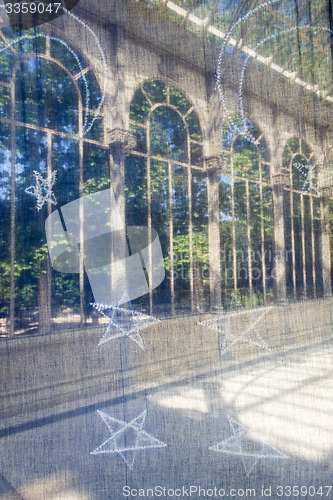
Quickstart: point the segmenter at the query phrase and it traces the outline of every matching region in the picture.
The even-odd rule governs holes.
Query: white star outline
[[[256,326],[273,307],[265,307],[261,314],[256,319],[256,320],[239,333],[235,334],[231,331],[230,322],[231,317],[240,315],[258,313],[261,308],[250,309],[238,311],[227,312],[218,316],[217,318],[208,319],[198,323],[200,325],[211,329],[222,335],[222,341],[220,349],[221,356],[225,354],[231,350],[233,346],[240,342],[245,342],[260,348],[267,352],[272,352],[271,348],[266,343],[255,328]]]
[[[150,434],[143,430],[143,428],[147,414],[147,410],[145,410],[138,416],[129,422],[122,421],[113,417],[97,409],[97,412],[107,426],[112,435],[92,452],[90,454],[94,455],[111,453],[119,453],[129,468],[133,468],[137,452],[149,449],[167,447],[168,445],[152,436]],[[126,431],[132,431],[135,433],[135,443],[127,446],[119,446],[116,440],[124,438]]]
[[[101,314],[110,320],[104,335],[98,344],[99,346],[111,340],[127,336],[131,340],[136,343],[145,352],[145,348],[143,340],[139,332],[149,326],[162,322],[159,319],[134,310],[131,308],[127,309],[119,306],[113,306],[95,303],[90,304]],[[114,319],[114,315],[119,312],[130,317],[133,324],[133,326],[128,328],[124,328],[117,323]],[[124,298],[129,295],[125,291],[119,303],[119,304],[124,303]],[[111,316],[105,313],[106,310],[111,310]]]
[[[249,433],[249,429],[241,425],[235,420],[228,415],[227,415],[230,427],[233,435],[215,445],[209,447],[209,450],[229,455],[240,456],[246,475],[249,476],[252,471],[259,461],[259,460],[272,459],[289,459],[290,457],[274,447],[263,442],[260,442],[259,449],[246,449],[242,439],[245,438],[250,444],[250,439],[245,436]]]
[[[26,193],[36,197],[37,201],[37,209],[38,211],[43,207],[44,203],[49,202],[56,206],[57,202],[55,195],[52,190],[52,188],[56,180],[56,176],[57,172],[56,170],[51,173],[51,175],[46,178],[43,178],[40,173],[34,170],[33,172],[35,177],[35,185],[29,187],[25,189]]]
[[[315,181],[316,174],[315,169],[315,165],[305,165],[299,162],[295,162],[291,165],[304,177],[303,184],[303,190],[306,191],[311,190],[314,194],[318,195],[318,187]],[[306,168],[308,168],[308,171],[306,171]]]

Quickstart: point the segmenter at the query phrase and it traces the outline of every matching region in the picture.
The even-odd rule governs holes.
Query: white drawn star
[[[316,182],[316,178],[315,165],[304,165],[303,163],[297,162],[293,162],[293,166],[303,177],[303,185],[302,189],[306,191],[311,190],[313,193],[318,195],[318,187]]]
[[[114,418],[99,410],[97,410],[98,414],[104,421],[112,435],[91,453],[92,455],[111,453],[119,453],[129,468],[132,469],[133,467],[137,452],[148,449],[165,447],[168,445],[155,438],[143,430],[143,428],[147,414],[147,410],[145,410],[137,417],[128,423]]]
[[[249,475],[258,462],[259,460],[268,459],[288,459],[289,457],[279,450],[272,446],[261,442],[259,443],[252,440],[247,436],[249,429],[242,426],[228,415],[227,415],[230,427],[233,435],[221,442],[213,446],[209,447],[210,450],[230,455],[240,456],[241,458],[246,475]]]
[[[205,320],[199,323],[199,325],[205,326],[219,333],[222,340],[220,351],[222,355],[228,352],[236,344],[240,342],[245,342],[260,348],[268,352],[272,352],[258,332],[256,326],[273,307],[266,307],[258,317],[259,308],[237,311],[227,312],[211,319]],[[230,325],[230,321],[231,317],[239,316],[245,314],[254,314],[256,315],[256,319],[249,324],[246,328],[238,333],[234,333]]]
[[[98,345],[101,345],[109,341],[126,336],[139,345],[142,350],[145,350],[144,343],[140,334],[140,331],[152,325],[160,322],[160,320],[156,318],[134,310],[130,306],[128,309],[118,306],[113,306],[95,303],[91,303],[92,306],[105,317],[109,318],[109,323],[104,335]],[[120,302],[123,303],[124,294]]]
[[[31,186],[25,189],[26,193],[36,197],[37,199],[37,210],[39,210],[43,207],[44,203],[49,202],[56,206],[57,201],[52,189],[56,179],[56,175],[57,171],[56,170],[51,173],[51,175],[45,179],[44,179],[38,171],[34,171],[35,181],[36,181],[34,186]]]

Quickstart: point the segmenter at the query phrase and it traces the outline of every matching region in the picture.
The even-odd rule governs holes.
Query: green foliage
[[[46,133],[17,125],[15,141],[16,166],[15,187],[15,264],[14,270],[15,284],[15,314],[37,308],[40,284],[48,272],[48,251],[45,234],[45,220],[49,213],[46,204],[39,212],[36,208],[36,199],[25,192],[26,188],[35,184],[34,170],[38,171],[44,178],[48,176],[48,153],[51,160],[52,170],[57,170],[57,178],[54,188],[57,203],[61,206],[79,197],[79,149],[77,140],[52,134],[51,150]],[[22,122],[63,132],[75,134],[78,132],[78,100],[76,91],[66,72],[53,62],[38,57],[38,52],[45,53],[46,47],[45,38],[28,38],[36,33],[32,30],[24,34],[29,37],[15,44],[15,49],[20,57],[15,83],[16,100],[15,105],[16,119]],[[0,122],[0,159],[2,165],[0,175],[0,215],[3,222],[0,231],[0,316],[9,315],[10,295],[10,250],[11,234],[10,213],[11,185],[11,131],[8,125]],[[83,190],[86,195],[109,186],[110,182],[105,174],[105,155],[107,162],[107,172],[109,172],[109,158],[103,149],[90,145],[84,152],[84,177]],[[52,291],[52,302],[54,313],[60,308],[79,306],[79,290],[78,275],[58,273],[51,269]],[[74,75],[80,72],[78,62],[62,43],[51,40],[51,56],[61,61]],[[16,62],[14,51],[6,50],[0,53],[0,77],[2,83],[9,83],[13,66]],[[0,117],[10,117],[10,96],[7,88],[0,85]],[[93,96],[90,102],[90,109],[94,109],[99,103],[96,81],[90,71],[86,76]],[[89,136],[93,138],[101,138],[101,119],[98,119]],[[79,78],[78,84],[84,92],[83,83]],[[7,32],[6,37],[12,38],[11,33]],[[31,57],[24,59],[29,53]]]

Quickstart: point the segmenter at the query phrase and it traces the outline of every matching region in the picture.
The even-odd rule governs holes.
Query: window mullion
[[[50,324],[50,329],[52,322],[52,271],[51,267],[50,256],[48,252],[47,259],[47,307],[48,309],[47,314],[48,320]],[[47,136],[47,176],[50,180],[52,173],[52,133],[48,131]],[[52,209],[52,205],[49,200],[47,203],[47,212],[48,216],[51,215]]]
[[[80,306],[80,324],[83,325],[85,321],[84,306],[84,298],[85,294],[84,285],[84,217],[83,194],[83,187],[84,183],[83,172],[84,147],[83,138],[83,108],[81,99],[79,97],[78,102],[79,132],[79,194],[80,198],[79,211],[79,238],[80,242],[79,263],[79,284]]]
[[[151,189],[151,168],[150,135],[150,121],[148,118],[147,125],[147,189],[148,221],[148,276],[149,298],[149,310],[151,315],[153,311],[152,278],[152,252],[151,248],[152,234],[152,221],[151,200],[152,196]]]
[[[252,259],[251,236],[251,231],[250,208],[250,201],[249,186],[249,182],[250,181],[246,180],[246,201],[247,223],[247,241],[248,263],[248,271],[249,285],[250,301],[250,305],[253,305],[253,294],[252,273]]]
[[[15,78],[13,77],[11,81],[11,159],[11,194],[10,217],[10,336],[13,336],[15,332],[15,265],[16,251],[15,246],[16,240],[15,236],[16,224],[16,216],[15,212],[16,208],[16,149],[16,135],[15,112]]]
[[[306,268],[306,257],[305,236],[305,227],[304,206],[304,197],[303,192],[300,196],[300,201],[301,221],[301,225],[302,247],[302,255],[303,277],[303,293],[305,299],[307,296],[307,289]]]
[[[311,232],[311,241],[312,263],[312,267],[313,289],[313,296],[315,297],[317,296],[316,283],[316,255],[315,246],[314,225],[314,215],[313,202],[313,198],[310,193],[309,197],[310,199],[310,210]]]
[[[172,197],[172,186],[173,182],[172,177],[172,165],[170,161],[168,163],[168,209],[169,231],[169,237],[170,259],[170,277],[171,299],[171,313],[174,314],[175,310],[175,293],[174,272],[174,253],[173,230],[173,220]]]

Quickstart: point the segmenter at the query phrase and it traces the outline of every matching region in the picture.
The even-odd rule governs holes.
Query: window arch
[[[313,152],[306,142],[300,138],[291,138],[286,145],[283,156],[283,167],[287,170],[289,185],[284,191],[285,234],[287,287],[290,296],[295,298],[320,296],[323,292],[323,286],[321,252],[321,215],[320,200],[318,190],[318,169]]]
[[[0,188],[0,212],[9,223],[2,226],[0,237],[1,252],[3,256],[1,264],[0,316],[10,316],[10,331],[33,328],[38,324],[41,331],[49,330],[52,316],[57,315],[60,310],[69,307],[78,309],[83,323],[89,297],[89,288],[85,284],[83,264],[78,275],[64,275],[51,269],[45,237],[44,220],[53,209],[50,199],[40,207],[36,207],[36,199],[26,193],[36,182],[36,171],[42,179],[51,178],[52,174],[56,176],[53,189],[58,208],[95,188],[89,179],[96,177],[96,169],[109,175],[107,150],[103,144],[103,119],[98,107],[101,97],[96,79],[89,64],[63,40],[54,36],[49,36],[38,30],[26,31],[23,36],[16,36],[5,28],[0,31],[0,63],[1,75],[0,88],[2,107],[0,111],[1,154],[4,165]]]
[[[202,135],[198,117],[193,105],[181,92],[171,85],[158,80],[144,82],[135,92],[130,108],[130,119],[131,129],[136,133],[137,145],[127,157],[125,173],[126,177],[127,213],[127,221],[131,224],[145,224],[158,230],[168,273],[167,277],[159,288],[149,294],[149,308],[158,308],[159,303],[169,303],[173,312],[177,306],[181,308],[203,309],[208,291],[208,254],[206,174],[204,170],[202,147]]]
[[[224,293],[224,301],[229,304],[255,305],[265,303],[273,296],[273,219],[272,190],[270,178],[270,170],[269,155],[265,140],[260,130],[252,121],[248,119],[245,126],[241,117],[236,114],[233,118],[233,124],[237,124],[238,128],[235,133],[228,121],[224,126],[222,143],[223,151],[223,165],[220,171],[219,180],[220,202],[220,225],[222,252],[222,286]]]

